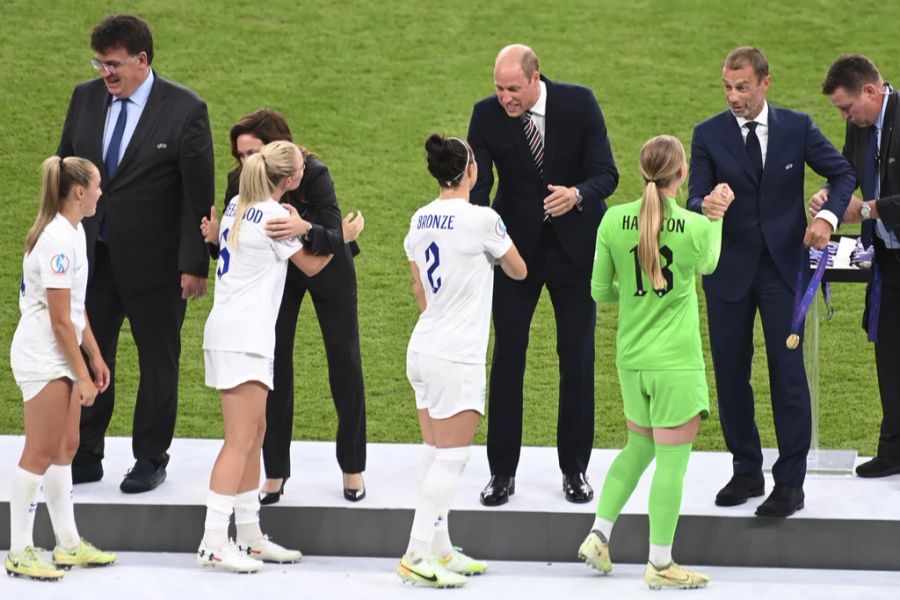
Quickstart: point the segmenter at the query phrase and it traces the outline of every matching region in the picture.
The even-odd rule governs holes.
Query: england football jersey
[[[484,364],[488,340],[493,287],[493,264],[511,248],[512,244],[501,217],[491,208],[472,205],[464,199],[438,199],[418,210],[413,216],[404,244],[408,260],[416,263],[425,292],[426,308],[421,314],[410,339],[408,350],[456,362]]]
[[[722,228],[722,220],[710,222],[705,216],[679,207],[673,199],[667,199],[659,240],[661,267],[667,285],[664,290],[654,290],[649,277],[641,267],[638,257],[638,225],[641,200],[611,207],[604,216],[598,231],[591,284],[592,295],[597,302],[619,302],[616,365],[622,370],[647,370],[704,369],[696,288],[696,273],[709,274],[715,270],[720,255]]]
[[[70,318],[80,345],[85,324],[85,294],[88,276],[85,235],[80,222],[75,226],[61,214],[57,214],[40,235],[34,247],[24,258],[19,303],[21,318],[14,335],[11,350],[11,367],[18,374],[33,380],[43,379],[40,374],[55,374],[70,367],[59,347],[52,329],[48,307],[47,289],[70,289]]]
[[[266,235],[265,226],[269,218],[286,217],[290,213],[271,198],[250,206],[245,213],[239,233],[238,248],[230,247],[227,240],[234,221],[238,201],[235,196],[228,205],[220,222],[220,252],[217,265],[213,307],[205,324],[203,349],[208,350],[250,353],[270,358],[274,357],[275,325],[282,297],[287,267],[287,260],[303,246],[298,239],[274,240]]]

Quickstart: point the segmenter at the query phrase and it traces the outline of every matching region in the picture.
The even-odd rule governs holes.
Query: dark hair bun
[[[442,187],[448,188],[458,184],[464,174],[469,161],[469,151],[464,142],[455,138],[450,138],[437,134],[433,134],[425,141],[425,149],[427,153],[428,170],[437,180]]]

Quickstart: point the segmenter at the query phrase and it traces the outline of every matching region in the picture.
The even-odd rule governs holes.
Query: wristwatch
[[[871,219],[871,215],[872,209],[868,201],[863,201],[860,211],[863,220]]]
[[[579,212],[583,210],[583,197],[579,189],[575,187],[576,198],[575,209],[579,211]]]

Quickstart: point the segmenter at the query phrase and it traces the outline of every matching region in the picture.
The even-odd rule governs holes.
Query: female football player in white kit
[[[407,376],[414,390],[425,451],[425,474],[421,484],[408,547],[396,571],[404,582],[441,587],[459,587],[465,583],[465,575],[482,574],[487,564],[467,557],[450,543],[447,520],[451,502],[470,453],[470,448],[480,417],[484,413],[486,348],[488,343],[495,264],[500,266],[508,276],[519,281],[527,276],[526,265],[507,234],[503,221],[492,208],[469,205],[469,193],[477,178],[477,168],[471,148],[461,139],[431,135],[425,143],[429,170],[441,186],[439,197],[414,213],[404,244],[412,274],[414,294],[421,313],[408,345]]]
[[[215,566],[238,572],[255,572],[266,562],[296,562],[302,556],[299,551],[285,549],[264,536],[259,525],[260,454],[265,430],[266,397],[272,387],[275,328],[289,259],[308,276],[316,275],[328,262],[332,255],[315,256],[305,251],[299,239],[275,240],[266,235],[265,224],[270,218],[288,216],[288,210],[278,203],[284,193],[299,186],[305,165],[299,148],[291,142],[279,141],[264,146],[245,162],[239,183],[239,195],[232,199],[220,222],[204,218],[200,226],[206,241],[220,245],[213,307],[205,325],[204,338],[206,385],[220,390],[225,432],[224,442],[211,473],[204,536],[198,549],[197,562],[205,566]],[[232,511],[235,515],[237,543],[229,542],[227,531]]]
[[[110,565],[116,560],[116,554],[100,551],[79,536],[73,515],[71,462],[78,446],[81,405],[90,406],[99,392],[109,386],[110,374],[91,330],[84,305],[88,273],[85,236],[81,219],[95,214],[100,196],[100,172],[90,161],[77,157],[61,158],[53,156],[42,164],[42,189],[39,213],[27,236],[19,303],[22,314],[11,345],[11,368],[24,397],[25,445],[17,468],[13,471],[10,501],[10,550],[4,562],[8,574],[55,581],[63,577],[62,567]],[[42,557],[33,545],[33,525],[38,496],[42,486],[57,543],[52,555],[53,564]],[[91,371],[83,358],[82,349],[88,357]]]

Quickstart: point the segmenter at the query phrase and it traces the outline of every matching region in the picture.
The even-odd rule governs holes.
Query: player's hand
[[[704,199],[702,205],[702,213],[711,220],[718,220],[723,218],[725,213],[728,209],[735,198],[733,191],[727,183],[719,183]]]
[[[833,231],[831,224],[824,219],[817,218],[812,220],[806,230],[803,241],[805,245],[813,247],[819,250],[824,250],[827,246]]]
[[[201,220],[200,228],[205,242],[218,245],[219,241],[219,222],[217,218],[217,214],[216,207],[213,205],[210,210],[210,217],[208,218],[204,216]]]
[[[546,186],[550,192],[543,202],[545,216],[556,217],[566,214],[574,208],[577,202],[577,194],[574,187],[570,187],[555,185],[550,185]]]
[[[310,222],[302,219],[294,206],[283,202],[281,206],[288,210],[290,216],[271,218],[266,223],[266,233],[271,238],[280,240],[299,237],[307,233],[312,226]]]
[[[207,283],[205,278],[186,273],[181,273],[181,279],[182,299],[197,299],[203,297],[207,291]]]
[[[349,243],[355,241],[363,231],[365,223],[364,218],[361,211],[351,211],[342,219],[342,231],[344,242]]]
[[[88,377],[76,380],[72,387],[72,399],[77,401],[83,406],[89,406],[93,405],[95,399],[98,394],[98,390],[93,381]]]
[[[827,201],[829,196],[829,192],[827,188],[822,188],[809,198],[808,210],[810,218],[814,218],[822,208]]]

